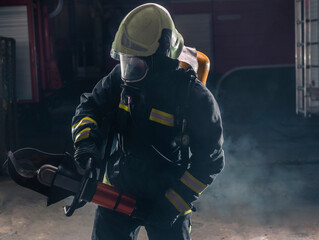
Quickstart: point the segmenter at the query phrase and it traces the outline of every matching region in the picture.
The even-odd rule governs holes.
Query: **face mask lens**
[[[145,78],[146,75],[148,71],[148,67],[146,61],[138,57],[121,54],[120,55],[120,56],[121,76],[124,81],[131,82],[136,82],[140,81]]]

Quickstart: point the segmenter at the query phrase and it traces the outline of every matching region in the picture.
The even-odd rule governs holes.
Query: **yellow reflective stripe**
[[[119,108],[120,108],[128,112],[129,112],[129,107],[128,106],[121,103],[119,104]]]
[[[81,119],[80,122],[77,123],[72,126],[72,133],[74,133],[74,132],[78,127],[86,124],[93,123],[96,125],[97,125],[96,121],[93,119],[89,117],[85,117]]]
[[[176,193],[173,189],[169,189],[165,194],[165,196],[173,205],[182,215],[184,215],[188,214],[191,210],[188,204],[184,201],[180,195]]]
[[[152,108],[152,112],[156,113],[168,118],[174,119],[174,115],[161,111],[154,108]]]
[[[183,183],[192,190],[197,193],[200,194],[207,188],[207,185],[204,184],[194,177],[187,171],[186,171],[182,177],[180,179],[182,183]]]
[[[187,211],[179,214],[179,216],[184,216],[192,212],[192,209],[190,209]]]
[[[74,143],[78,142],[89,137],[89,133],[91,129],[92,128],[86,128],[84,129],[77,134],[75,139]]]
[[[173,127],[174,125],[174,115],[168,113],[152,108],[151,112],[150,117],[149,119],[156,122],[164,125]]]
[[[106,177],[106,173],[105,172],[103,179],[103,183],[109,185],[109,186],[113,186],[108,180]]]

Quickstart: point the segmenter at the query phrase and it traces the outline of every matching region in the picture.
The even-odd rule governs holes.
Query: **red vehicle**
[[[47,1],[17,0],[2,0],[0,3],[0,36],[7,37],[15,39],[16,45],[16,98],[19,103],[31,103],[38,102],[51,91],[61,88],[62,84],[54,52],[54,47],[51,42],[52,36],[52,31],[50,31],[50,19],[56,15],[55,11],[49,15]],[[61,4],[59,3],[56,11],[58,11]]]

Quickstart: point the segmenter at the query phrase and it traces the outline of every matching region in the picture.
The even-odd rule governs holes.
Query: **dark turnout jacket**
[[[81,96],[81,102],[77,108],[73,119],[72,130],[75,146],[86,141],[94,141],[99,147],[104,137],[103,130],[110,125],[118,137],[119,166],[115,169],[120,172],[112,183],[123,190],[132,194],[142,201],[155,201],[159,198],[164,197],[182,214],[190,213],[191,205],[214,179],[224,166],[224,153],[222,147],[223,142],[222,123],[218,105],[212,94],[199,80],[195,79],[193,84],[189,84],[192,74],[181,69],[178,61],[165,58],[157,60],[147,78],[131,87],[123,87],[119,65],[114,68],[111,73],[98,82],[91,93],[86,93]],[[183,159],[181,152],[181,124],[184,114],[188,122],[184,133],[189,137],[190,159]]]

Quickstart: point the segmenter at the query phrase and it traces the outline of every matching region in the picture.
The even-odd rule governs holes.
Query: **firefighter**
[[[103,239],[136,239],[141,226],[145,226],[149,239],[190,239],[191,215],[194,208],[192,204],[211,183],[224,166],[222,122],[218,105],[210,91],[197,79],[194,69],[190,67],[186,70],[180,67],[178,58],[181,54],[184,44],[182,36],[176,29],[168,11],[158,4],[148,3],[133,9],[121,22],[112,45],[111,56],[119,61],[118,65],[105,77],[98,82],[91,93],[83,93],[73,118],[72,129],[74,145],[76,149],[74,156],[77,162],[84,168],[88,158],[92,158],[96,167],[101,169],[107,164],[105,181],[124,192],[134,195],[137,200],[136,214],[130,217],[99,207],[97,207],[92,235],[92,239],[98,240]],[[103,157],[102,150],[106,139],[111,131],[115,135],[106,140],[113,142],[112,155]]]

